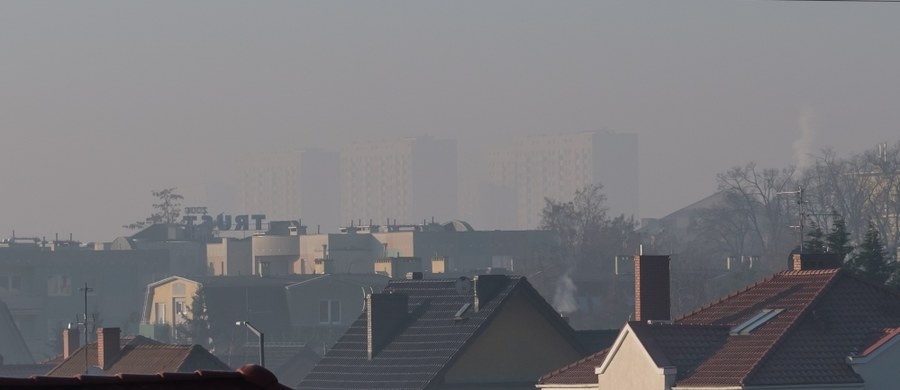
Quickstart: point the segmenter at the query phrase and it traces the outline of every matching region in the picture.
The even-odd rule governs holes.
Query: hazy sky
[[[81,240],[109,240],[126,232],[119,226],[149,215],[150,190],[178,185],[191,205],[204,202],[209,183],[234,183],[241,154],[266,148],[339,147],[344,142],[424,134],[459,139],[462,174],[475,167],[485,146],[518,135],[605,129],[640,134],[641,216],[658,218],[715,190],[715,173],[752,159],[769,168],[795,163],[795,156],[829,145],[847,154],[900,138],[900,3],[826,3],[737,0],[684,1],[289,1],[167,1],[128,2],[116,1],[0,1],[0,237],[74,232]]]

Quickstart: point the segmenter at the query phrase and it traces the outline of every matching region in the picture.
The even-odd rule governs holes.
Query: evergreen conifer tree
[[[826,245],[823,239],[825,234],[821,228],[812,221],[810,230],[807,234],[807,239],[804,243],[803,249],[805,253],[817,254],[826,253]]]
[[[850,241],[851,234],[847,229],[846,221],[839,215],[837,215],[834,220],[830,231],[825,238],[825,243],[829,253],[836,253],[841,259],[841,261],[846,261],[848,256],[854,249],[854,248]]]
[[[185,319],[184,323],[181,327],[180,331],[185,333],[190,339],[192,343],[201,345],[211,351],[213,350],[212,339],[212,333],[211,325],[206,308],[205,295],[204,289],[201,287],[192,298],[192,303],[190,309],[191,316]]]
[[[851,271],[872,282],[881,285],[885,284],[891,276],[894,270],[892,265],[889,261],[878,230],[871,222],[858,252],[849,263]]]

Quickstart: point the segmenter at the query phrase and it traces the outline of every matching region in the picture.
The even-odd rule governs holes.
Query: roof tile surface
[[[397,334],[369,361],[367,354],[367,320],[364,312],[297,387],[303,389],[366,388],[423,389],[432,384],[474,337],[489,321],[510,294],[520,288],[533,291],[523,277],[509,276],[495,296],[476,312],[472,306],[463,314],[461,320],[454,319],[455,314],[466,304],[474,301],[473,281],[464,278],[453,279],[397,280],[390,282],[383,292],[407,294],[410,318],[405,327]],[[573,345],[578,344],[573,332],[571,336]]]
[[[113,375],[121,373],[132,374],[153,374],[161,372],[178,372],[193,371],[199,369],[228,371],[232,369],[212,355],[203,348],[197,345],[186,345],[164,344],[142,337],[136,337],[123,345],[120,352],[108,369],[104,370],[107,374]],[[57,377],[69,377],[84,374],[87,367],[97,367],[97,344],[89,344],[87,348],[82,347],[46,375]]]
[[[628,323],[658,365],[671,365],[677,368],[677,386],[717,387],[726,386],[804,385],[858,383],[863,382],[846,361],[850,355],[865,355],[872,352],[900,333],[900,296],[881,287],[872,285],[837,269],[823,270],[786,271],[737,292],[675,320],[673,324]],[[545,376],[540,383],[559,384],[596,383],[597,375],[587,375],[604,360],[598,354]],[[784,309],[779,314],[755,328],[746,335],[731,335],[730,330],[753,317],[764,309]]]
[[[538,384],[568,385],[597,383],[597,376],[595,373],[595,368],[601,365],[610,349],[607,348],[545,375],[539,379]]]

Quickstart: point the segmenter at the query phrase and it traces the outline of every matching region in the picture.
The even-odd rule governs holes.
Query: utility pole
[[[84,338],[85,339],[84,344],[85,368],[85,373],[87,373],[89,368],[88,351],[89,334],[88,329],[88,293],[94,291],[94,289],[88,286],[87,282],[85,282],[83,287],[79,288],[79,291],[82,291],[84,295],[84,309],[83,316]]]

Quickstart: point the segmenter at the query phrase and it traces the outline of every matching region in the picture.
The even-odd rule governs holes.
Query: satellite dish
[[[457,279],[455,283],[455,287],[458,294],[463,295],[467,295],[471,291],[472,287],[471,281],[467,277],[463,276]]]

